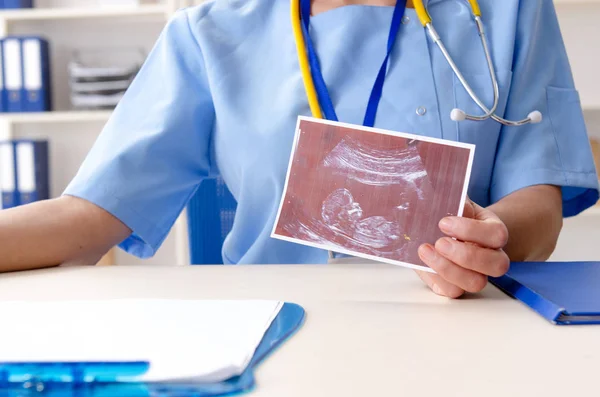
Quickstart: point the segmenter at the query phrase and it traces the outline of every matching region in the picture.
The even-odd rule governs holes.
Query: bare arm
[[[560,188],[554,186],[540,185],[517,191],[501,200],[488,208],[496,214],[502,220],[509,230],[509,238],[508,243],[504,249],[512,261],[546,261],[554,251],[558,237],[562,228],[563,221],[562,212],[562,198]]]
[[[106,211],[87,201],[74,197],[67,196],[56,199],[43,201],[16,208],[0,211],[0,272],[24,270],[68,264],[90,265],[96,263],[110,248],[124,240],[131,232],[125,225]]]

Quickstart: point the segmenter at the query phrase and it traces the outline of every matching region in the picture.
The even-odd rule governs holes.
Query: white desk
[[[460,396],[556,396],[597,395],[600,363],[600,327],[560,327],[551,325],[535,313],[490,286],[478,297],[456,301],[440,298],[428,291],[410,270],[384,265],[329,265],[323,266],[144,267],[66,268],[0,275],[0,300],[51,300],[140,297],[220,299],[257,298],[284,300],[302,304],[307,311],[307,319],[302,329],[263,364],[257,372],[257,389],[250,397],[340,396]]]

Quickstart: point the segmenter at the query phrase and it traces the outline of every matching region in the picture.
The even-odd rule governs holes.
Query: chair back
[[[216,264],[223,264],[222,247],[225,239],[233,225],[237,203],[222,179],[218,178],[204,180],[188,204],[187,213],[190,254],[191,265]]]

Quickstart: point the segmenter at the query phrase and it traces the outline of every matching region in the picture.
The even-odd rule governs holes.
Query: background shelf
[[[38,8],[0,11],[0,18],[8,22],[28,21],[80,19],[99,18],[134,17],[148,17],[165,18],[167,14],[167,8],[163,5],[141,5],[139,6],[134,6],[86,7],[82,8],[74,7],[46,8]]]
[[[2,114],[0,117],[3,121],[15,124],[31,124],[54,123],[66,123],[89,122],[106,122],[110,117],[113,112],[109,110],[107,111],[60,111],[33,113],[26,113]]]

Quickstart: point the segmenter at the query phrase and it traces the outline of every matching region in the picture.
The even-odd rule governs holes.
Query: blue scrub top
[[[298,64],[290,20],[289,0],[215,0],[178,12],[165,28],[149,56],[65,194],[81,197],[109,211],[134,231],[120,246],[130,253],[145,258],[154,254],[202,180],[220,173],[238,202],[235,224],[223,247],[224,263],[327,263],[327,252],[270,238],[283,189],[298,114],[311,116]],[[501,97],[498,113],[510,119],[520,119],[536,108],[544,115],[543,123],[518,127],[504,127],[494,121],[453,123],[449,115],[455,106],[473,114],[481,114],[417,19],[414,9],[408,9],[393,52],[375,127],[477,144],[469,196],[484,207],[519,189],[541,183],[562,186],[565,217],[575,215],[598,200],[598,181],[578,95],[576,91],[553,4],[551,0],[479,0],[499,80]],[[384,55],[393,7],[353,5],[337,8],[311,18],[311,33],[340,122],[361,124],[372,86]],[[492,90],[482,47],[467,2],[456,0],[430,0],[428,6],[437,29],[468,81],[487,104],[492,103]]]

